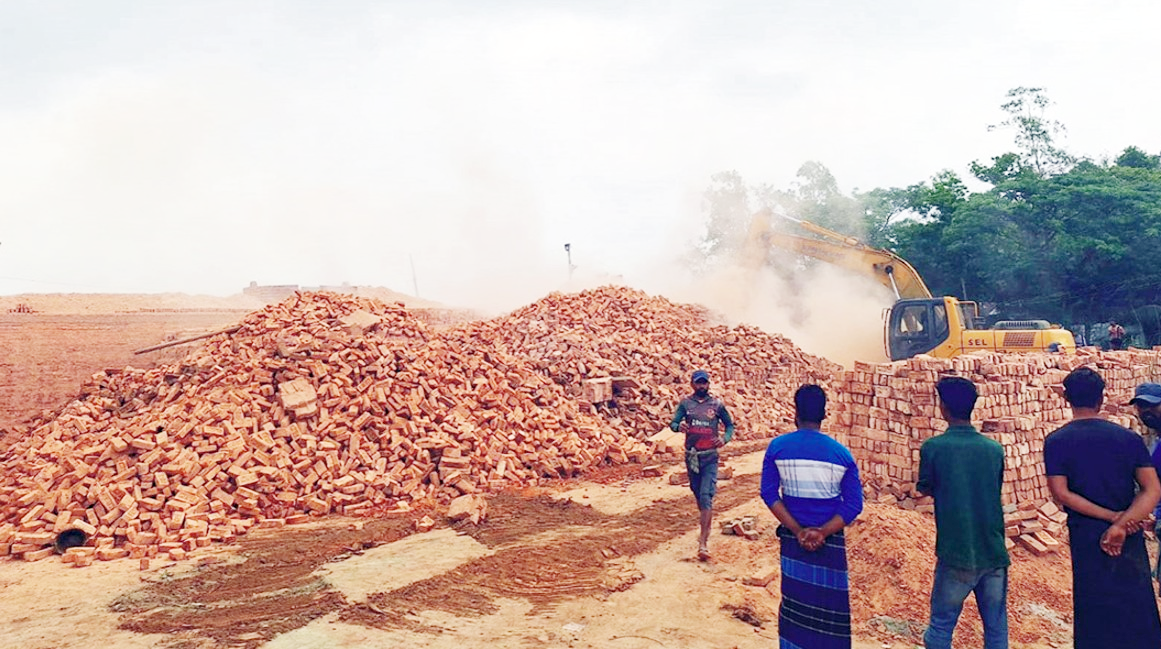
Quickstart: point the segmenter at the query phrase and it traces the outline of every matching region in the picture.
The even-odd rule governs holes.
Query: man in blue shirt
[[[779,638],[783,649],[846,649],[851,647],[848,570],[843,529],[862,512],[863,500],[857,466],[849,449],[821,432],[821,422],[826,418],[826,394],[818,385],[804,385],[795,392],[796,431],[772,439],[764,458],[760,493],[763,500],[781,524],[778,529],[781,559],[781,586],[782,600],[779,610]]]

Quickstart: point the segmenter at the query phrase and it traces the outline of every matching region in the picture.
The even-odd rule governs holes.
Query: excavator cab
[[[949,321],[947,308],[943,299],[935,298],[899,300],[888,312],[886,337],[888,357],[892,360],[900,360],[924,353],[928,353],[947,341],[951,327]]]

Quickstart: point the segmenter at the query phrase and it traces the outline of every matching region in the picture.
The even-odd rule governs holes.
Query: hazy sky
[[[233,295],[249,282],[380,285],[454,304],[515,307],[565,285],[567,241],[580,278],[618,277],[643,289],[681,279],[670,263],[696,233],[702,194],[714,172],[736,168],[748,182],[787,187],[803,161],[820,160],[846,190],[908,185],[1011,149],[1011,134],[988,132],[1010,87],[1043,86],[1055,104],[1050,115],[1070,128],[1063,144],[1076,155],[1113,156],[1130,144],[1161,153],[1161,86],[1154,81],[1161,2],[1072,0],[659,2],[286,2],[0,1],[0,292],[177,292]]]

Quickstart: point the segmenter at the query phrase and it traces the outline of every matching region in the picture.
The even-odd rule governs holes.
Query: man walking
[[[1009,557],[1006,549],[1001,496],[1004,466],[1004,449],[999,443],[980,434],[971,424],[971,417],[978,395],[975,385],[966,378],[950,376],[939,379],[936,386],[941,414],[948,424],[946,432],[925,441],[921,446],[918,491],[934,497],[936,525],[936,562],[929,623],[924,639],[926,649],[951,649],[954,631],[966,597],[974,592],[984,628],[984,649],[1008,649],[1008,627],[1006,603]]]
[[[681,401],[670,423],[670,429],[675,432],[684,432],[687,473],[691,490],[697,501],[700,527],[698,557],[699,561],[708,561],[710,557],[708,542],[712,520],[712,504],[716,489],[719,456],[718,449],[731,440],[735,429],[734,424],[723,402],[709,393],[709,373],[703,370],[696,370],[691,377],[692,394]],[[719,434],[719,426],[724,428],[724,437]]]
[[[1108,421],[1100,415],[1106,382],[1094,369],[1082,367],[1072,371],[1064,380],[1064,396],[1072,408],[1073,420],[1050,434],[1045,440],[1044,459],[1049,491],[1067,513],[1073,576],[1074,649],[1156,649],[1161,646],[1161,623],[1152,587],[1147,554],[1141,526],[1161,498],[1161,485],[1143,441],[1132,431]]]
[[[843,529],[862,512],[863,499],[857,466],[848,448],[821,432],[821,424],[826,416],[826,394],[818,385],[803,385],[795,393],[796,431],[773,438],[764,456],[760,496],[780,523],[777,533],[780,541],[782,599],[779,610],[779,635],[781,647],[793,649],[850,649],[851,639],[848,569]]]

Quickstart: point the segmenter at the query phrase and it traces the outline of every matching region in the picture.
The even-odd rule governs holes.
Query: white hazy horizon
[[[342,3],[326,5],[297,1],[154,3],[14,0],[0,9],[0,293],[143,293],[236,294],[249,283],[380,286],[443,303],[500,313],[552,292],[613,282],[674,296],[704,281],[677,263],[701,232],[703,194],[713,173],[736,169],[748,183],[788,187],[801,164],[814,159],[830,169],[845,192],[917,184],[947,168],[967,177],[967,164],[1013,150],[1011,133],[986,129],[1005,118],[999,107],[1011,87],[1043,87],[1054,104],[1048,115],[1070,129],[1061,143],[1073,154],[1111,158],[1129,145],[1161,153],[1161,132],[1155,126],[1161,86],[1141,82],[1139,70],[1156,57],[1152,31],[1161,23],[1161,4],[1143,1],[984,0],[960,7],[900,0],[812,2],[534,3],[524,0]],[[809,326],[801,305],[792,319],[751,295],[731,318],[762,320],[765,327]],[[747,286],[734,286],[693,300],[707,304]],[[565,242],[575,268],[570,281]]]

